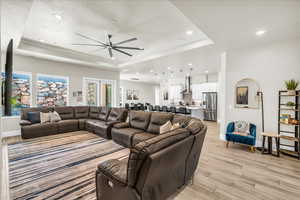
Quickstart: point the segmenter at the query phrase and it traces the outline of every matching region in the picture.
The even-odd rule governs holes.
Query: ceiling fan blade
[[[77,35],[83,37],[83,38],[91,40],[101,44],[105,46],[106,46],[108,45],[102,42],[87,36],[83,35],[79,33],[76,33]]]
[[[112,50],[113,49],[109,48],[108,49],[111,59],[113,57]]]
[[[133,56],[132,55],[124,51],[114,48],[111,48],[114,50],[127,55],[129,56]]]
[[[137,40],[137,38],[132,38],[130,39],[116,43],[115,42],[114,46],[121,44],[126,43]]]
[[[143,48],[129,47],[117,46],[113,46],[113,48],[124,49],[137,50],[145,50]]]
[[[79,45],[86,46],[92,46],[103,47],[107,47],[103,45],[93,44],[73,44],[71,45],[76,45],[81,46]]]

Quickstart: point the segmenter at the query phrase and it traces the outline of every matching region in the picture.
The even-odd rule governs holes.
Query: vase
[[[296,95],[296,91],[294,90],[288,90],[287,93],[289,95]]]

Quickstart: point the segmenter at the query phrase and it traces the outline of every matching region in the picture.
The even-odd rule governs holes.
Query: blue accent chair
[[[228,147],[230,141],[236,143],[245,144],[251,146],[251,151],[254,151],[255,149],[254,147],[256,143],[256,125],[250,123],[250,135],[246,136],[235,134],[233,134],[235,125],[234,122],[230,122],[227,127],[226,138],[227,142],[226,147]]]

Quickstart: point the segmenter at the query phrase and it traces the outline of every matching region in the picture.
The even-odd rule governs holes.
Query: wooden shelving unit
[[[300,90],[297,90],[295,95],[293,95],[287,94],[287,91],[279,91],[278,118],[278,130],[279,140],[280,152],[284,154],[299,158],[300,160],[300,124],[295,124],[285,123],[281,121],[281,115],[284,114],[293,114],[294,118],[299,121],[300,117],[299,115],[300,111],[299,100],[300,94]],[[287,108],[285,103],[288,101],[291,101],[295,103],[295,107],[293,108]],[[293,142],[293,145],[289,144],[286,144],[282,142],[284,140]],[[281,147],[289,147],[294,149],[294,151],[286,150],[288,149],[284,149]],[[290,127],[294,127],[292,132]],[[289,127],[289,130],[286,130],[286,127]]]

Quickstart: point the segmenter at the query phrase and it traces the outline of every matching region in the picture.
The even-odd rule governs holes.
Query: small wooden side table
[[[263,139],[262,150],[262,154],[269,154],[279,157],[280,156],[279,151],[279,135],[276,133],[264,132],[262,133]],[[272,151],[272,140],[274,137],[276,144],[276,155],[273,154]],[[265,151],[265,140],[266,136],[268,140],[268,148],[266,153]]]

